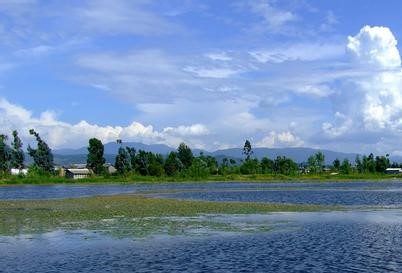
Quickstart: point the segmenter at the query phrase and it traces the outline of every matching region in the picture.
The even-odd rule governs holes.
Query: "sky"
[[[148,144],[165,144],[175,148],[183,141],[193,148],[212,150],[241,146],[248,138],[254,147],[308,147],[346,152],[402,155],[402,72],[399,41],[402,36],[400,17],[402,2],[398,0],[327,0],[198,0],[84,0],[80,1],[0,0],[0,133],[9,135],[17,129],[26,145],[34,140],[27,131],[33,127],[53,149],[82,147],[88,145],[88,138],[97,137],[105,143],[121,139],[125,142],[142,142]]]

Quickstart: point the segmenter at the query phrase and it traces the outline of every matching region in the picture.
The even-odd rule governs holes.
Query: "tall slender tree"
[[[47,143],[41,139],[40,135],[33,129],[30,129],[29,132],[31,135],[35,136],[37,143],[37,149],[33,149],[29,144],[28,149],[28,154],[33,158],[34,162],[34,166],[35,166],[40,170],[45,173],[49,174],[53,174],[54,172],[54,161],[52,152]]]
[[[118,152],[115,159],[115,167],[118,173],[122,175],[130,171],[131,167],[130,160],[130,156],[127,151],[123,147],[119,147]]]
[[[243,148],[243,154],[245,155],[245,159],[246,161],[250,160],[251,155],[252,157],[253,152],[251,144],[249,140],[246,140]]]
[[[100,174],[104,171],[105,158],[104,157],[104,146],[100,140],[96,138],[91,138],[89,141],[87,160],[87,167],[92,170],[95,174],[99,175]]]
[[[2,174],[6,174],[8,173],[10,169],[11,151],[11,150],[7,143],[6,144],[7,136],[2,134],[0,136],[0,177]]]
[[[12,167],[15,168],[20,169],[20,170],[24,168],[24,161],[25,157],[24,152],[22,148],[23,144],[21,140],[18,135],[18,133],[15,129],[12,133],[13,137],[12,148]]]

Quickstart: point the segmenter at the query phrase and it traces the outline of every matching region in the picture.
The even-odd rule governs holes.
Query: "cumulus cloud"
[[[399,68],[401,64],[400,54],[397,48],[397,41],[389,28],[385,27],[376,27],[364,26],[357,35],[348,37],[347,49],[357,63],[365,65],[368,64],[378,68]]]
[[[279,132],[271,131],[269,134],[256,143],[256,147],[276,148],[281,147],[299,147],[304,145],[304,141],[299,137],[292,132],[291,131],[287,131]]]
[[[12,130],[18,130],[23,138],[25,142],[29,143],[32,139],[29,135],[28,131],[32,128],[39,132],[52,148],[66,148],[85,146],[89,138],[96,137],[105,143],[116,141],[116,139],[122,139],[125,141],[137,141],[149,144],[159,143],[169,145],[175,147],[181,142],[185,141],[190,145],[194,147],[199,147],[203,145],[197,137],[210,134],[209,130],[204,124],[196,124],[188,126],[166,127],[160,131],[156,130],[150,125],[146,126],[140,123],[135,121],[125,127],[119,126],[100,126],[95,124],[91,124],[84,120],[74,124],[72,124],[58,120],[55,114],[50,111],[46,111],[35,117],[32,112],[20,106],[11,103],[1,97],[0,102],[0,121],[1,133],[6,134],[10,134]]]
[[[401,61],[396,40],[389,28],[383,27],[376,27],[364,26],[357,35],[348,37],[347,51],[351,57],[351,63],[355,70],[362,71],[361,76],[355,76],[345,80],[343,85],[339,92],[333,95],[335,112],[334,122],[326,122],[321,126],[326,135],[332,138],[340,137],[360,131],[360,135],[363,134],[382,132],[384,134],[394,134],[402,132],[402,74]]]
[[[195,125],[187,126],[180,126],[173,128],[175,127],[167,127],[163,129],[163,132],[168,134],[172,134],[185,137],[188,136],[201,136],[210,134],[208,129],[205,125],[199,124],[193,124]]]

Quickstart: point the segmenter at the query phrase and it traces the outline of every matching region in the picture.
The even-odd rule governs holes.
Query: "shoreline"
[[[111,184],[166,184],[170,183],[187,184],[191,183],[195,184],[214,183],[241,183],[245,182],[250,183],[313,183],[340,182],[357,182],[362,181],[385,182],[402,181],[402,176],[397,176],[381,174],[354,174],[350,175],[313,175],[288,176],[280,175],[239,175],[213,176],[202,178],[172,177],[153,177],[149,176],[121,177],[96,177],[73,180],[62,177],[11,177],[0,180],[0,186],[37,185],[88,185]]]

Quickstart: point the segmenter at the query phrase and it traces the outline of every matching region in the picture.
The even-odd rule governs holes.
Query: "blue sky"
[[[26,144],[31,141],[27,130],[34,128],[55,148],[71,148],[85,146],[89,138],[97,137],[106,142],[118,140],[149,143],[163,143],[174,147],[183,141],[194,147],[210,150],[241,146],[249,138],[255,147],[310,147],[352,152],[402,155],[402,72],[398,41],[402,34],[400,19],[401,1],[318,1],[298,0],[280,1],[270,0],[206,1],[176,0],[170,1],[136,0],[41,1],[37,0],[0,0],[0,131],[6,134],[17,128]]]

